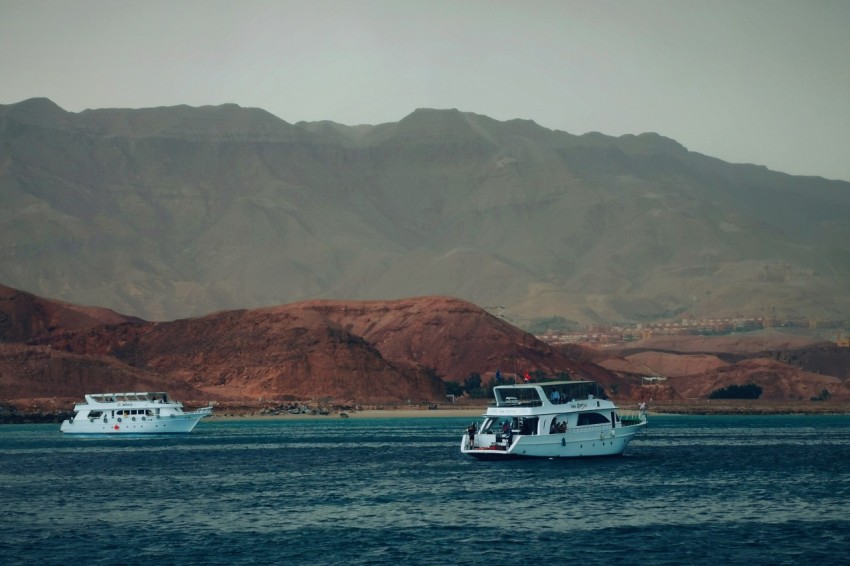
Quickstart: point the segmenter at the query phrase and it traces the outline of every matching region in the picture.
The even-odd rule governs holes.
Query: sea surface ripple
[[[0,557],[4,564],[369,564],[455,564],[586,563],[692,564],[710,560],[725,564],[790,564],[843,561],[850,555],[850,416],[654,416],[646,434],[636,438],[621,458],[480,462],[460,454],[459,441],[469,420],[454,417],[201,422],[192,434],[170,437],[79,438],[60,434],[56,425],[7,425],[0,427]]]

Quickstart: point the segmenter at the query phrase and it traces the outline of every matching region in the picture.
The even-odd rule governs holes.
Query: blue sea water
[[[5,564],[488,564],[694,564],[709,561],[724,564],[848,563],[850,552],[850,416],[654,416],[646,434],[636,438],[622,457],[584,460],[526,460],[484,463],[459,454],[458,445],[469,418],[202,421],[192,434],[177,437],[79,438],[60,435],[57,425],[7,425],[0,427],[0,560]]]

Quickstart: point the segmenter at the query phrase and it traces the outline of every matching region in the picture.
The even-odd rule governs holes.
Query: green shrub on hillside
[[[721,389],[713,390],[709,396],[709,399],[758,399],[762,392],[762,388],[755,384],[751,383],[746,385],[732,385]]]

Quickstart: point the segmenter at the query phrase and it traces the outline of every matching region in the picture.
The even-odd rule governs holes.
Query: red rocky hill
[[[755,384],[762,388],[761,399],[769,401],[808,401],[828,390],[831,401],[850,402],[850,349],[838,347],[822,338],[772,330],[711,337],[689,336],[666,336],[630,343],[621,347],[595,350],[588,354],[598,364],[623,376],[665,378],[642,388],[642,397],[671,401],[707,399],[713,391],[735,385]]]
[[[43,299],[28,293],[0,285],[0,343],[27,341],[33,337],[56,331],[76,331],[88,329],[105,324],[118,324],[131,321],[142,322],[140,319],[119,314],[107,309],[96,307],[85,307],[62,302]]]
[[[592,377],[609,386],[616,380],[615,375],[593,364],[582,364],[468,302],[446,297],[429,297],[383,302],[312,301],[268,308],[220,312],[203,317],[153,323],[118,315],[96,317],[58,303],[4,288],[4,296],[15,296],[0,305],[0,399],[20,403],[36,398],[79,399],[84,393],[111,390],[166,390],[189,402],[209,400],[244,405],[313,400],[342,403],[442,402],[445,398],[444,380],[463,381],[471,372],[479,373],[541,371],[550,376],[564,371],[578,377]]]
[[[557,348],[546,344],[470,303],[450,297],[431,296],[391,301],[310,301],[259,309],[226,311],[195,318],[153,323],[105,310],[59,303],[0,286],[0,403],[68,409],[86,393],[123,390],[164,390],[192,405],[209,401],[245,407],[308,402],[325,405],[427,403],[444,402],[446,381],[462,382],[474,372],[488,381],[498,368],[507,378],[526,371],[598,380],[618,400],[636,400],[640,398],[675,401],[704,399],[717,388],[754,383],[762,387],[764,400],[805,401],[827,389],[834,401],[850,400],[848,353],[827,344],[766,334],[728,339],[631,344],[631,349],[591,350],[577,347]],[[664,376],[666,380],[650,387],[642,386],[642,376]]]

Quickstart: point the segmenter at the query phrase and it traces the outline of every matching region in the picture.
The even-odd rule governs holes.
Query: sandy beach
[[[477,422],[486,410],[486,405],[476,406],[468,405],[439,407],[431,410],[426,406],[394,406],[345,411],[345,418],[338,409],[326,414],[292,414],[285,411],[270,413],[267,408],[243,406],[216,406],[213,414],[204,421],[249,420],[303,420],[407,418],[463,418]],[[850,403],[840,402],[788,402],[731,400],[715,401],[702,400],[691,402],[654,402],[649,405],[648,412],[650,418],[654,415],[807,415],[825,414],[850,415]],[[45,423],[58,423],[72,415],[67,411],[57,411],[55,407],[43,408],[35,407],[28,410],[0,411],[0,424]],[[637,403],[618,403],[621,412],[637,411]]]
[[[347,418],[356,419],[399,418],[446,418],[461,417],[473,419],[478,419],[485,411],[486,407],[472,408],[467,408],[430,410],[426,409],[370,409],[358,411],[347,411],[343,413],[348,417],[341,417],[341,413],[332,413],[327,415],[311,414],[258,414],[218,413],[206,418],[205,421],[224,420],[276,420],[333,419]]]
[[[651,404],[649,408],[649,415],[737,415],[796,414],[850,414],[850,403],[781,402],[727,401],[705,401],[688,403],[674,402],[659,402]],[[411,407],[407,408],[366,409],[358,411],[334,412],[326,415],[312,414],[266,414],[256,413],[249,410],[222,410],[204,420],[274,420],[333,419],[347,418],[356,419],[401,418],[449,418],[460,417],[478,420],[486,410],[486,405],[481,406],[443,407],[432,409]],[[620,411],[637,410],[637,404],[620,404]]]

